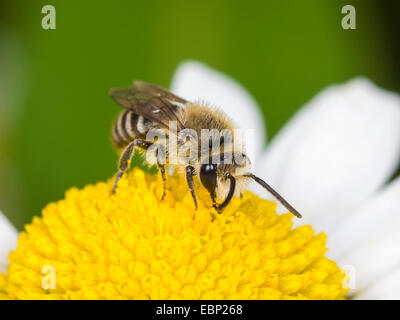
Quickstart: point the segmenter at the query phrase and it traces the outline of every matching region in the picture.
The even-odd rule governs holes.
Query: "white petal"
[[[377,196],[366,202],[364,206],[348,217],[334,234],[328,238],[328,256],[341,264],[355,266],[358,291],[363,292],[370,286],[378,282],[392,272],[392,270],[400,265],[400,247],[398,244],[400,240],[400,211],[399,207],[400,191],[400,178],[397,178]]]
[[[382,279],[377,280],[374,284],[367,288],[361,291],[360,294],[355,297],[356,299],[375,300],[400,300],[400,269],[392,271],[386,276]]]
[[[264,145],[266,135],[263,117],[255,101],[249,93],[236,81],[220,72],[212,69],[201,63],[193,61],[188,61],[179,65],[174,76],[172,81],[171,90],[178,95],[190,101],[204,101],[224,111],[234,122],[238,127],[246,131],[246,147],[248,156],[254,161],[258,158]]]
[[[359,247],[365,245],[371,241],[375,242],[379,237],[393,233],[399,232],[400,228],[400,178],[397,178],[377,195],[373,197],[360,208],[353,213],[351,213],[343,220],[341,224],[328,238],[327,246],[329,247],[328,256],[335,260],[344,255],[350,255]]]
[[[400,264],[400,233],[393,233],[391,234],[382,236],[368,241],[361,247],[356,249],[335,261],[341,265],[352,266],[355,271],[356,292],[362,292],[372,285],[398,268]]]
[[[384,184],[394,171],[398,164],[400,152],[400,99],[398,95],[379,89],[366,79],[355,79],[344,85],[330,87],[315,97],[305,109],[300,111],[275,139],[264,158],[263,166],[257,170],[304,215],[303,223],[311,223],[318,230],[328,231],[333,229],[347,214],[359,206]]]
[[[7,270],[8,262],[8,255],[10,251],[16,248],[17,244],[18,233],[16,230],[6,218],[0,210],[0,272],[4,274]]]

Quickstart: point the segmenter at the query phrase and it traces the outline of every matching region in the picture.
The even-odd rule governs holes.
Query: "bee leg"
[[[228,175],[228,177],[230,181],[230,186],[228,194],[225,200],[219,205],[213,205],[216,210],[219,214],[221,214],[223,210],[228,204],[231,200],[234,194],[236,186],[236,180],[232,175]]]
[[[194,185],[193,178],[194,168],[191,166],[187,166],[186,169],[186,178],[188,186],[191,192],[191,193],[195,206],[196,211],[198,208],[197,201],[194,189]]]
[[[217,205],[215,191],[214,193],[210,193],[210,196],[212,200],[212,207],[216,209],[217,211]]]
[[[135,147],[139,147],[143,149],[147,149],[152,143],[141,139],[135,139],[128,145],[122,153],[119,164],[119,170],[116,177],[112,191],[113,195],[115,193],[117,188],[118,182],[123,175],[126,170],[128,169],[129,161],[132,158],[134,150]]]
[[[165,165],[163,164],[158,164],[158,167],[161,173],[162,178],[163,182],[163,194],[161,200],[162,201],[166,200],[165,199],[167,186],[166,180],[166,176]]]

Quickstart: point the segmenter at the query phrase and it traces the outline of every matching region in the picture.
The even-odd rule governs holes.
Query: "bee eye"
[[[217,182],[216,165],[214,164],[204,164],[201,166],[200,173],[200,179],[205,188],[209,191],[210,194],[214,194]]]

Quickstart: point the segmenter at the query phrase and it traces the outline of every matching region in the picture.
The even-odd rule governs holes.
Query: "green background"
[[[203,1],[72,1],[0,1],[0,127],[0,207],[13,223],[20,229],[49,202],[62,198],[66,189],[73,186],[80,187],[112,176],[116,170],[117,155],[111,145],[109,135],[112,121],[120,110],[106,95],[110,87],[129,85],[133,79],[141,79],[168,87],[176,65],[186,59],[196,59],[229,74],[241,82],[258,101],[268,125],[269,140],[293,114],[299,108],[325,86],[361,75],[367,76],[380,86],[396,91],[400,90],[398,22],[399,5],[387,1],[241,1],[225,0]],[[357,30],[343,30],[341,26],[341,9],[347,3],[356,7]],[[46,3],[56,7],[56,30],[42,30],[41,25],[41,9]]]

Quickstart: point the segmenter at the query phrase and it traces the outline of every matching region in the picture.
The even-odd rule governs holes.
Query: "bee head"
[[[201,165],[200,172],[200,179],[203,185],[208,191],[213,198],[215,195],[215,191],[217,184],[217,164],[213,164],[211,163],[209,164],[205,164]]]
[[[214,203],[216,197],[226,200],[218,207],[222,210],[224,206],[226,206],[235,193],[241,192],[236,187],[236,182],[238,178],[241,183],[241,180],[248,180],[248,178],[243,178],[243,174],[249,172],[251,166],[248,158],[244,154],[222,153],[213,158],[210,158],[208,162],[201,165],[200,170],[200,179],[203,185],[208,191]],[[242,183],[239,184],[241,188]]]

